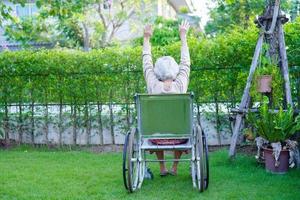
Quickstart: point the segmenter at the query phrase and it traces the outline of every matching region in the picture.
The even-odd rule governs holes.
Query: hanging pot
[[[265,166],[266,171],[269,172],[276,174],[284,174],[288,171],[289,165],[289,150],[286,149],[282,149],[280,153],[280,155],[278,160],[277,163],[273,154],[273,149],[267,148],[263,148],[264,152]]]
[[[258,88],[257,86],[257,91],[261,93],[270,93],[272,90],[271,86],[272,82],[272,76],[270,75],[261,75],[263,76],[258,76],[257,78],[257,82]]]

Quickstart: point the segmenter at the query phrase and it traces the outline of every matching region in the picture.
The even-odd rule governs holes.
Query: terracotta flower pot
[[[263,76],[258,76],[257,79],[257,91],[261,93],[270,93],[272,89],[271,87],[272,81],[272,76],[270,75],[261,75]]]
[[[284,174],[288,171],[289,165],[289,150],[285,149],[282,149],[280,153],[279,159],[277,165],[276,164],[275,158],[273,154],[273,149],[265,148],[263,148],[264,152],[265,164],[265,168],[267,172],[270,172],[276,174]]]

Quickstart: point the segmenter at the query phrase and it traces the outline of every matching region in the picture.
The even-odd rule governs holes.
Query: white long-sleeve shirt
[[[144,43],[143,50],[143,69],[145,80],[146,80],[147,90],[149,94],[159,94],[182,93],[186,93],[188,88],[190,71],[190,58],[188,46],[186,41],[184,41],[183,43],[182,41],[181,52],[181,57],[179,67],[179,72],[175,80],[171,82],[163,82],[158,79],[155,74],[152,60],[151,51],[151,47],[149,43]]]

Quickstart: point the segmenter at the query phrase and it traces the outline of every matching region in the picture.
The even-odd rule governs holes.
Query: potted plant
[[[272,99],[274,108],[275,107],[279,107],[280,103],[280,102],[283,98],[283,92],[282,87],[283,81],[279,67],[275,64],[276,62],[271,61],[267,58],[263,57],[261,66],[256,70],[254,75],[254,79],[250,92],[253,102],[262,102],[263,96],[264,94],[268,94],[268,96]]]
[[[259,114],[250,113],[246,116],[248,120],[256,130],[258,135],[262,138],[258,138],[259,144],[259,148],[262,146],[265,163],[266,170],[273,173],[277,173],[282,174],[287,172],[289,165],[289,157],[290,151],[288,144],[290,144],[289,138],[294,135],[296,131],[300,130],[300,115],[294,117],[294,111],[290,105],[286,111],[284,111],[281,106],[279,110],[270,110],[266,101],[265,100],[259,109]]]
[[[257,69],[256,78],[255,77],[256,83],[256,88],[257,92],[262,93],[271,93],[272,89],[272,68],[277,66],[270,66],[272,65],[265,67],[261,67]]]

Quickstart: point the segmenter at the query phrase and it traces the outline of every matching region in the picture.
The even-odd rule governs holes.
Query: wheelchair
[[[194,114],[193,93],[188,93],[186,94],[169,94],[157,95],[139,94],[135,95],[135,103],[137,114],[137,127],[130,130],[126,136],[123,151],[123,178],[125,188],[131,193],[141,188],[142,184],[144,180],[148,162],[158,162],[163,160],[147,159],[146,155],[148,151],[163,150],[181,150],[190,152],[189,158],[181,159],[166,159],[162,161],[171,162],[175,161],[184,162],[190,162],[191,166],[191,174],[193,187],[202,192],[208,188],[209,180],[208,146],[205,135],[199,123],[194,122]],[[169,145],[160,145],[152,143],[153,139],[185,139],[185,144]]]

